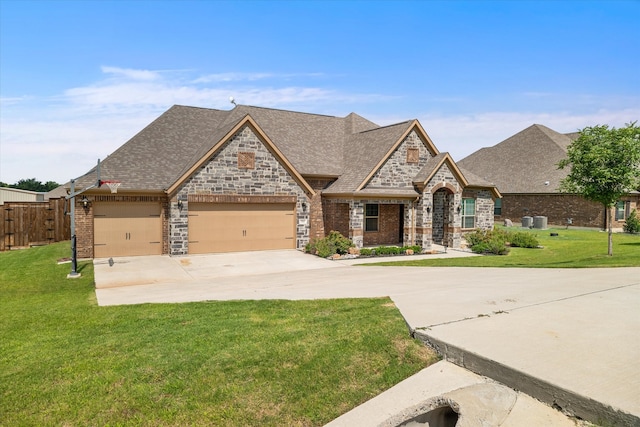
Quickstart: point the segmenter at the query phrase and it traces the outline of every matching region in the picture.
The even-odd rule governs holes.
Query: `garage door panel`
[[[280,249],[288,249],[295,248],[295,225],[294,204],[230,204],[190,203],[189,210],[189,254]]]
[[[113,202],[109,203],[94,203],[94,257],[99,258],[104,257],[121,256],[158,255],[162,253],[162,223],[160,213],[160,203],[140,203]]]

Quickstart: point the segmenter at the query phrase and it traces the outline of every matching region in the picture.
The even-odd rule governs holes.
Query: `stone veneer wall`
[[[488,229],[492,229],[494,225],[494,202],[492,194],[489,190],[477,189],[464,189],[462,197],[465,198],[476,198],[475,207],[475,228]]]
[[[450,224],[446,224],[447,228],[448,242],[448,247],[459,248],[461,241],[461,216],[455,208],[461,203],[462,187],[455,177],[445,162],[433,176],[427,184],[423,192],[423,196],[419,202],[416,214],[417,229],[416,230],[416,244],[422,246],[424,250],[429,250],[438,232],[438,241],[440,241],[444,233],[444,217],[440,216],[436,218],[435,215],[439,208],[441,213],[444,200],[434,200],[434,196],[438,189],[445,188],[449,191],[448,199]],[[431,213],[427,212],[427,208],[431,208]]]
[[[376,172],[367,184],[366,188],[386,187],[391,188],[413,188],[413,178],[417,175],[428,160],[432,157],[424,143],[419,137],[415,131],[412,131],[396,149],[381,168]],[[419,149],[419,162],[415,163],[407,163],[407,152],[409,148]]]
[[[296,196],[297,226],[296,247],[301,251],[310,239],[310,208],[311,202],[302,188],[255,134],[249,126],[245,126],[236,133],[212,158],[181,186],[171,204],[170,233],[170,255],[183,255],[188,253],[188,195],[195,194],[249,196],[253,195]],[[255,168],[238,168],[238,152],[255,153]],[[178,201],[182,201],[182,209],[178,209]]]

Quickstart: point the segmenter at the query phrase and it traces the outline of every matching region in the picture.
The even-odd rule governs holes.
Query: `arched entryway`
[[[433,209],[432,230],[433,242],[437,244],[449,247],[453,246],[454,218],[455,193],[447,187],[443,187],[433,193]]]

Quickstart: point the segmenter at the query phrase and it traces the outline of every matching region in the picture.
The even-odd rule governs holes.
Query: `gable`
[[[397,139],[385,155],[380,158],[377,165],[358,187],[357,190],[362,190],[370,181],[375,174],[378,173],[393,155],[399,147],[405,144],[408,138],[411,140],[411,147],[407,146],[404,150],[409,150],[412,148],[419,148],[418,156],[419,160],[419,165],[430,158],[439,154],[437,149],[418,121],[415,120],[410,122],[408,127],[401,137]],[[422,147],[427,150],[428,155],[422,154]],[[402,158],[397,158],[397,161],[402,162]],[[407,170],[415,168],[407,167]],[[386,172],[389,173],[388,169]]]
[[[204,162],[180,187],[178,191],[187,190],[187,194],[246,195],[304,195],[304,188],[261,140],[250,126],[246,125],[241,128]]]
[[[243,120],[237,123],[229,132],[212,147],[167,190],[170,198],[187,182],[203,170],[212,175],[209,179],[222,189],[228,189],[224,182],[242,179],[252,179],[257,182],[261,182],[266,189],[272,189],[275,193],[288,186],[291,180],[309,196],[316,194],[304,179],[250,117],[246,116]],[[214,188],[210,191],[219,191]]]
[[[408,187],[413,188],[413,179],[432,155],[425,142],[418,134],[414,128],[409,133],[393,151],[373,175],[362,189],[385,188],[401,188]]]
[[[455,187],[459,186],[466,187],[469,183],[448,153],[441,153],[428,160],[424,166],[415,177],[413,182],[421,191],[434,183],[448,181],[451,183],[456,183]]]

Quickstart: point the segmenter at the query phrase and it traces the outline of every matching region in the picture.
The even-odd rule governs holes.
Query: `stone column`
[[[363,234],[364,230],[364,204],[360,201],[355,200],[351,200],[349,203],[349,237],[357,248],[362,248],[364,244]]]
[[[177,200],[170,201],[169,236],[169,255],[188,255],[188,202],[185,195],[178,195]]]
[[[427,251],[431,250],[432,241],[433,197],[431,193],[424,193],[415,205],[415,211],[416,215],[415,222],[415,244],[422,247],[423,251]]]

